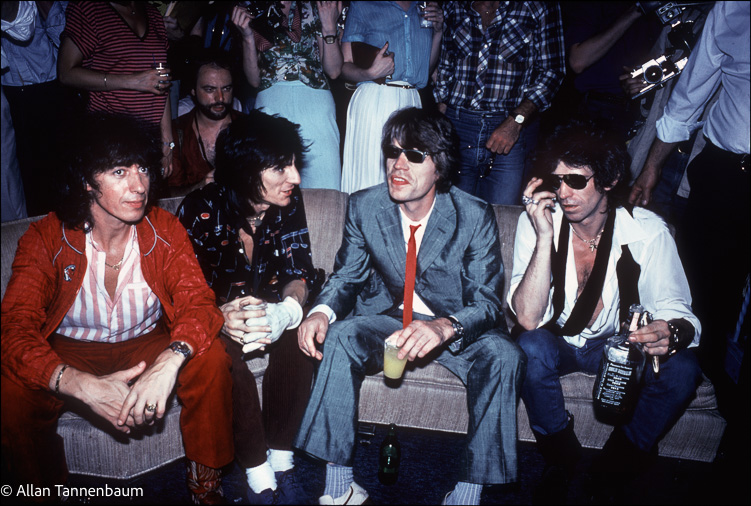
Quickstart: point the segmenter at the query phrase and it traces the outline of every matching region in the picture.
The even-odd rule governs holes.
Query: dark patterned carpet
[[[438,504],[457,481],[457,462],[464,436],[439,432],[399,429],[399,435],[403,454],[398,483],[386,487],[377,480],[377,462],[378,448],[386,433],[385,427],[376,426],[374,436],[361,436],[356,451],[354,470],[355,480],[367,490],[375,504]],[[749,457],[746,446],[742,452],[736,444],[725,441],[715,463],[710,464],[684,460],[660,458],[636,480],[618,500],[617,504],[749,504]],[[190,500],[185,485],[185,471],[182,462],[175,462],[149,474],[124,482],[106,482],[112,487],[141,487],[144,497],[129,499],[96,498],[69,500],[68,503],[108,504],[189,504]],[[512,485],[485,487],[482,497],[482,504],[531,504],[533,489],[543,468],[543,462],[532,443],[519,443],[520,482]],[[297,471],[308,496],[308,504],[316,504],[324,485],[324,464],[297,454]],[[232,504],[248,504],[244,473],[238,466],[228,468],[224,480],[225,493]],[[569,494],[569,504],[590,504],[585,478],[572,482]],[[105,481],[81,476],[72,476],[69,485],[73,487],[104,486]],[[581,468],[587,468],[596,451],[586,449]]]

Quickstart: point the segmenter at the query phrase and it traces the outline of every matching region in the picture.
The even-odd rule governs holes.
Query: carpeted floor
[[[386,487],[377,480],[378,448],[386,433],[386,427],[374,426],[374,436],[361,435],[356,451],[354,468],[355,480],[367,490],[375,504],[439,504],[458,479],[458,457],[465,436],[438,432],[400,429],[398,433],[402,449],[402,461],[398,483]],[[748,483],[749,461],[747,452],[743,457],[726,457],[724,449],[713,464],[665,458],[661,458],[636,481],[619,500],[618,504],[749,504],[749,487]],[[104,504],[189,504],[190,500],[185,485],[185,470],[182,462],[175,462],[149,474],[123,483],[108,481],[109,486],[136,487],[143,489],[143,497],[130,499],[93,498],[67,501],[71,503]],[[532,443],[519,443],[520,482],[512,485],[484,487],[482,504],[531,504],[533,488],[543,468],[543,462]],[[297,471],[308,495],[308,504],[316,504],[323,490],[325,469],[323,464],[301,455],[296,455]],[[227,470],[224,480],[224,490],[231,503],[248,504],[244,472],[234,465]],[[569,495],[569,504],[590,504],[584,478],[572,482]],[[72,476],[69,485],[73,487],[104,486],[105,481],[81,476]],[[586,468],[597,451],[586,449],[581,467]],[[736,453],[733,445],[727,443],[728,455]]]

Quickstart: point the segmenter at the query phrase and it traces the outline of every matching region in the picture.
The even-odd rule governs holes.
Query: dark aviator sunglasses
[[[563,181],[572,189],[577,190],[584,189],[587,185],[589,180],[595,176],[593,175],[588,177],[580,174],[564,174],[566,175],[549,174],[544,177],[544,186],[550,187],[554,191],[558,191]]]
[[[423,163],[426,157],[431,154],[430,152],[413,149],[404,149],[391,145],[383,148],[383,153],[386,158],[391,159],[397,159],[403,152],[410,163]]]

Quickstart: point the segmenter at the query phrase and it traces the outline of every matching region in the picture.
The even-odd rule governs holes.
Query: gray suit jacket
[[[437,194],[434,208],[426,227],[417,259],[415,291],[437,317],[454,315],[465,328],[465,338],[453,342],[449,348],[455,352],[464,348],[485,332],[496,327],[503,332],[507,332],[500,299],[504,277],[497,225],[491,205],[452,186],[448,193]],[[354,193],[349,200],[343,240],[337,255],[333,272],[315,303],[330,306],[340,320],[348,315],[371,315],[387,313],[400,305],[403,300],[405,276],[406,252],[398,205],[389,198],[387,184],[383,184]]]

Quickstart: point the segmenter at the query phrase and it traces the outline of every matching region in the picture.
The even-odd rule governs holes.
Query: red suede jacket
[[[0,347],[2,354],[2,374],[30,388],[47,389],[54,370],[62,361],[47,342],[48,337],[54,332],[73,303],[82,283],[87,264],[84,231],[67,229],[52,212],[41,220],[32,224],[20,240],[13,264],[13,272],[2,302],[2,325]],[[185,230],[177,218],[167,211],[154,206],[136,227],[141,253],[141,266],[145,279],[162,304],[163,316],[173,340],[186,341],[197,355],[203,353],[217,336],[223,324],[223,318],[215,303],[215,297],[204,278]]]

